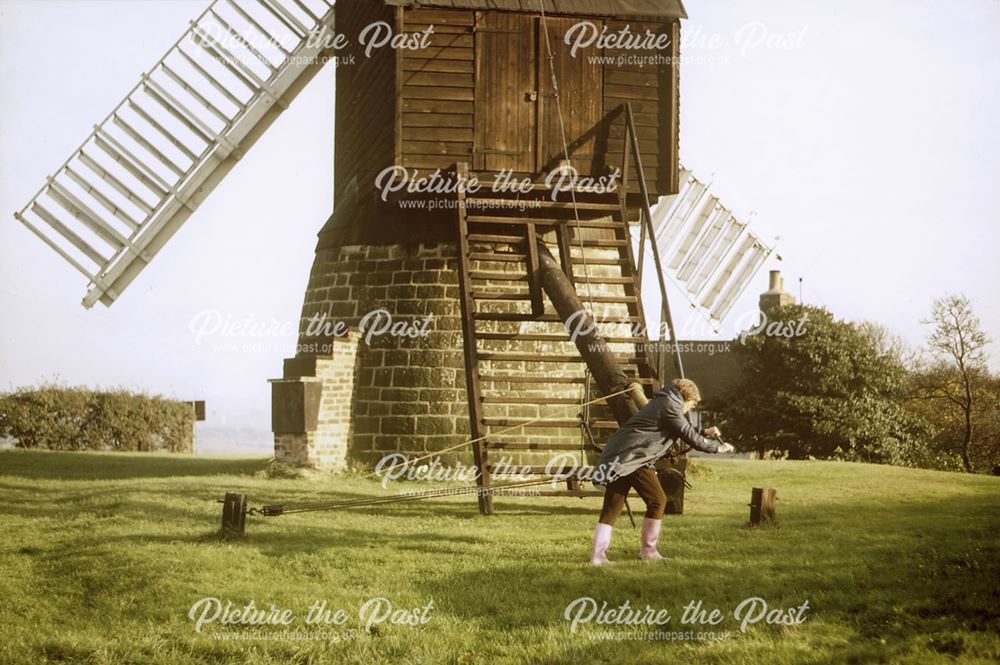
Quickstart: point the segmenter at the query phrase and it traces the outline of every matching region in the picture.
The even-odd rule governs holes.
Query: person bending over
[[[598,460],[594,483],[606,486],[603,505],[593,540],[592,565],[609,563],[606,553],[611,541],[612,529],[623,508],[630,488],[634,488],[645,503],[647,508],[641,532],[640,560],[661,560],[657,545],[667,499],[654,469],[655,463],[667,453],[677,437],[694,449],[710,453],[727,453],[735,451],[731,445],[717,441],[721,434],[717,426],[701,431],[692,426],[685,416],[700,400],[700,394],[695,382],[685,379],[677,379],[657,392],[651,401],[638,411],[611,437]]]

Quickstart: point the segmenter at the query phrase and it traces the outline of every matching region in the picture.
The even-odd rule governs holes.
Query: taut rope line
[[[554,54],[552,49],[548,30],[547,17],[544,5],[544,0],[539,0],[539,6],[541,17],[541,23],[547,54],[551,79],[559,124],[563,153],[566,160],[570,161],[569,149],[563,114],[561,108],[560,89],[554,63]],[[576,229],[582,258],[588,297],[592,306],[594,305],[589,270],[585,248],[583,241],[575,184],[570,189]],[[569,264],[569,257],[566,257],[567,265]]]
[[[413,464],[439,455],[446,452],[469,446],[480,441],[485,440],[488,436],[481,436],[428,454],[411,460],[407,460],[400,464]],[[494,436],[506,433],[545,420],[545,418],[534,418],[489,434]],[[631,392],[631,387],[603,396],[599,397],[582,404],[581,407],[589,406]],[[381,473],[388,473],[400,465],[396,464],[384,470],[375,470],[359,477],[358,480],[365,480]],[[320,494],[326,490],[317,490],[302,497],[298,501]],[[399,495],[384,497],[374,497],[378,499],[388,499],[399,500]],[[458,488],[450,488],[437,491],[453,491]],[[424,497],[430,497],[434,495],[423,494],[415,496]],[[549,483],[551,479],[546,479],[538,484]],[[484,468],[480,473],[487,473]],[[363,501],[370,501],[373,499],[364,499]],[[499,486],[502,488],[507,486]]]

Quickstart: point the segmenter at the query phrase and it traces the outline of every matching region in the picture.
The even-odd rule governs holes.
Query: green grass
[[[638,535],[622,517],[609,554],[616,564],[599,570],[586,565],[598,499],[497,499],[497,515],[481,518],[469,498],[436,499],[404,505],[251,519],[244,539],[222,541],[217,534],[222,507],[215,502],[227,489],[249,493],[252,505],[285,500],[367,496],[385,493],[375,482],[348,477],[265,478],[266,460],[179,456],[1,451],[0,460],[0,662],[175,663],[488,663],[509,662],[542,663],[994,663],[1000,659],[1000,568],[997,537],[1000,520],[1000,479],[846,463],[699,460],[684,516],[666,518],[661,546],[668,564],[634,561]],[[728,612],[746,597],[761,596],[773,607],[792,608],[809,601],[805,622],[797,626],[752,626],[743,634],[730,615],[715,629],[734,633],[721,641],[675,640],[605,641],[594,638],[607,628],[590,625],[573,635],[562,615],[568,603],[584,595],[616,605],[664,608],[676,617],[663,631],[693,630],[675,625],[680,609],[692,599]],[[293,609],[301,622],[310,604],[319,599],[348,612],[348,624],[330,630],[342,640],[222,640],[208,634],[248,635],[248,628],[208,626],[199,635],[186,615],[194,602],[206,596]],[[397,607],[416,608],[435,602],[429,622],[418,627],[381,624],[369,634],[360,629],[356,611],[367,599],[387,596]],[[745,526],[752,486],[773,486],[779,490],[779,524],[754,530]]]

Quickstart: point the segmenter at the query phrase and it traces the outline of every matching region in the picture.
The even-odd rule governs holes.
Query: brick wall
[[[314,467],[340,469],[346,464],[338,452],[345,418],[348,422],[346,459],[372,464],[388,452],[400,451],[417,456],[460,444],[470,439],[455,245],[442,245],[346,246],[318,250],[311,274],[300,323],[300,345],[305,354],[318,354],[317,371],[324,383],[318,430],[305,435],[276,435],[276,454],[287,459],[307,459]],[[366,313],[383,308],[404,325],[432,316],[426,337],[377,336],[357,341],[350,402],[341,399],[348,391],[338,382],[348,380],[337,360],[341,344],[309,328],[322,314],[330,324],[339,320],[355,331]],[[486,417],[521,419],[546,417],[575,420],[586,392],[583,385],[549,384],[529,385],[501,382],[483,385],[486,396],[559,396],[575,401],[567,405],[486,404]],[[566,453],[583,462],[594,459],[581,444],[579,428],[524,428],[494,437],[490,440],[572,446]],[[493,373],[538,373],[542,379],[549,376],[583,377],[586,368],[583,362],[545,363],[493,362],[488,370]],[[530,349],[499,340],[482,343],[481,350],[576,354],[573,344],[534,343]],[[481,328],[502,332],[565,332],[561,322],[490,322]],[[545,465],[552,452],[493,452],[490,464],[506,456],[515,464]],[[464,448],[442,455],[442,462],[472,464],[471,448]],[[621,295],[622,285],[592,285],[593,295]],[[499,311],[514,311],[529,305],[524,302],[497,302],[484,305]],[[511,263],[480,264],[480,271],[524,270]],[[614,317],[624,312],[613,304],[599,314]],[[627,336],[627,326],[610,326],[607,333]],[[596,406],[592,416],[611,419],[606,407]],[[591,275],[614,268],[590,266]],[[592,256],[616,254],[596,248]],[[504,286],[501,282],[481,287],[487,290]],[[586,297],[586,285],[578,284],[578,291]]]
[[[298,378],[304,382],[316,382],[321,385],[318,416],[313,430],[299,433],[275,434],[275,456],[279,461],[295,465],[334,471],[344,470],[348,464],[348,452],[352,426],[352,407],[356,385],[357,366],[360,337],[357,331],[351,331],[342,338],[334,340],[328,356],[316,358],[314,376]]]

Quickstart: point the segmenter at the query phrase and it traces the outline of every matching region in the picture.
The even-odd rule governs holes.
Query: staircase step
[[[606,266],[619,265],[625,267],[629,267],[629,260],[626,258],[618,258],[620,259],[610,258],[586,257],[586,261],[581,256],[572,256],[571,261],[573,265],[599,265]],[[575,280],[580,281],[582,276],[577,275]]]
[[[538,362],[542,363],[546,362],[567,363],[584,363],[585,361],[580,355],[560,354],[533,354],[486,352],[478,352],[477,356],[480,361],[501,362],[507,361],[514,362],[524,361],[525,362]],[[618,357],[619,364],[626,365],[635,365],[646,360],[633,357],[623,359]]]
[[[565,419],[528,420],[520,419],[498,418],[483,418],[482,423],[489,427],[494,427],[509,428],[514,427],[537,428],[577,428],[581,425],[579,420]],[[618,429],[619,425],[616,421],[602,420],[597,420],[591,422],[591,427],[595,429]]]
[[[527,301],[531,300],[531,295],[522,293],[493,293],[477,291],[472,291],[470,295],[474,300],[505,301]]]
[[[511,262],[525,263],[527,259],[526,255],[522,253],[507,252],[501,253],[483,253],[473,252],[469,254],[470,260],[476,261]],[[573,255],[570,261],[575,265],[601,265],[606,266],[619,265],[628,267],[629,262],[627,258],[617,258],[587,257],[585,262],[584,257]],[[600,246],[605,248],[624,247],[624,241],[605,241],[609,242],[622,243],[621,245]],[[576,244],[571,243],[571,249],[580,247]],[[598,247],[596,244],[591,247]]]
[[[528,277],[526,273],[479,271],[471,271],[468,276],[472,279],[476,279],[492,281],[523,282],[527,282]]]
[[[466,200],[474,200],[484,203],[492,209],[504,211],[504,207],[510,208],[509,203],[523,201],[531,204],[528,210],[546,209],[551,210],[566,210],[573,211],[574,203],[570,201],[554,201],[542,199],[513,199],[491,198],[478,198],[474,199],[470,198]],[[620,212],[621,208],[618,203],[608,203],[584,201],[578,201],[575,206],[580,211],[597,211]],[[476,211],[482,213],[483,209]],[[466,206],[470,207],[477,208],[473,206]]]
[[[483,172],[474,174],[485,187],[475,194],[470,194],[469,199],[481,195],[489,195],[493,196],[507,194],[514,196],[526,193],[537,193],[550,194],[554,188],[543,181],[534,182],[524,185],[520,182],[516,183],[517,192],[511,189],[496,192],[492,191],[492,187],[496,174]],[[559,195],[569,195],[571,191],[579,195],[586,195],[618,198],[617,186],[609,191],[595,192],[592,187],[578,186],[572,187],[560,187]]]
[[[511,375],[484,373],[480,373],[480,381],[484,382],[505,383],[524,383],[547,384],[555,383],[562,384],[583,384],[588,380],[584,377],[566,377]],[[653,380],[649,378],[641,378],[636,376],[635,373],[625,369],[625,373],[628,377],[630,381],[644,385],[653,385]]]
[[[510,313],[504,312],[500,313],[490,312],[474,312],[474,320],[481,321],[524,322],[538,321],[536,322],[555,322],[562,323],[561,317],[557,314],[545,314],[534,316],[530,312],[520,313]]]
[[[475,312],[474,319],[481,321],[531,322],[554,322],[563,323],[562,319],[559,315],[554,313],[535,316],[529,312],[521,313],[512,313],[504,312],[500,313],[488,312]],[[635,323],[639,322],[639,316],[631,316],[614,317],[613,323]]]
[[[490,281],[521,282],[527,282],[527,275],[523,273],[488,271],[472,271],[469,278]],[[636,281],[629,277],[591,276],[589,280],[592,284],[625,285],[633,285]],[[583,280],[583,276],[579,276],[577,281]],[[587,264],[593,264],[589,260]]]
[[[624,240],[613,240],[587,239],[581,240],[577,239],[573,239],[569,241],[571,247],[579,248],[581,245],[585,248],[589,247],[600,248],[614,248],[627,246],[627,242]]]
[[[579,405],[582,401],[576,398],[562,397],[520,397],[498,396],[483,396],[483,402],[489,404],[533,404],[556,405]],[[596,404],[606,404],[602,400]],[[592,399],[599,399],[595,397]]]
[[[570,467],[562,466],[554,468],[550,471],[548,467],[543,465],[513,465],[507,466],[487,465],[487,470],[490,474],[496,471],[507,471],[514,473],[528,475],[553,475],[552,472],[556,475],[581,473],[585,474],[593,472],[593,467]],[[580,446],[576,446],[574,449],[579,450]],[[561,480],[558,482],[565,482],[565,480]]]
[[[584,304],[588,303],[605,304],[636,304],[638,300],[638,296],[601,296],[599,295],[590,297],[586,295],[586,280],[580,280],[577,285],[580,299]]]
[[[524,263],[526,260],[526,255],[518,253],[484,253],[470,252],[469,259],[473,261],[510,262]]]
[[[607,220],[606,217],[577,221],[572,218],[545,218],[539,217],[535,218],[502,216],[490,217],[479,215],[470,215],[467,219],[468,223],[521,225],[534,224],[538,227],[548,227],[563,226],[605,229],[617,229],[622,227],[622,223],[618,221]]]
[[[569,334],[521,333],[489,332],[477,332],[477,338],[481,340],[515,341],[534,342],[561,342],[570,343]],[[604,337],[605,342],[615,344],[623,343],[638,344],[645,344],[649,342],[646,338],[640,337]]]
[[[520,244],[525,242],[525,236],[488,234],[481,234],[475,233],[467,236],[470,243],[516,244]]]
[[[591,283],[617,285],[635,285],[635,280],[629,277],[614,277],[594,276],[590,276],[589,280]],[[577,281],[581,284],[585,284],[584,277],[580,276]],[[591,264],[589,260],[587,264]]]
[[[580,443],[536,443],[510,442],[512,443],[488,441],[487,445],[487,449],[491,451],[501,450],[510,451],[534,451],[549,452],[580,451],[582,447]]]

